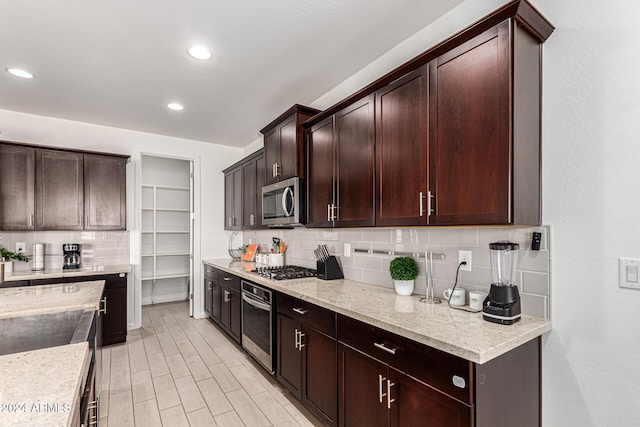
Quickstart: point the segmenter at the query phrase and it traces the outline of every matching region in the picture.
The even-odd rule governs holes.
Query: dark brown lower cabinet
[[[283,294],[278,294],[277,335],[277,365],[276,374],[279,381],[309,409],[325,423],[332,426],[337,424],[337,342],[335,336],[335,313],[314,305]]]
[[[241,286],[239,277],[225,272],[220,272],[219,278],[220,286],[220,314],[219,325],[230,337],[240,344],[241,342]]]
[[[219,270],[205,264],[204,269],[204,309],[211,319],[218,323],[220,320],[220,299],[219,274]]]
[[[127,273],[114,274],[89,276],[65,277],[31,280],[29,285],[42,285],[104,280],[105,284],[101,306],[106,311],[101,316],[102,340],[102,345],[106,346],[119,343],[126,342],[127,332]]]
[[[382,427],[443,426],[459,427],[472,425],[472,408],[369,356],[340,343],[339,348],[340,390],[340,426],[378,426]]]

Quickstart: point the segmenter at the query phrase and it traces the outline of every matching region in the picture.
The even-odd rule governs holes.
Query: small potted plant
[[[19,253],[11,252],[0,246],[0,261],[5,262],[5,273],[9,273],[13,271],[13,262],[10,260],[15,260],[19,261],[28,262],[29,258]]]
[[[410,257],[397,257],[392,260],[389,268],[391,277],[394,281],[395,290],[398,295],[411,295],[414,288],[414,282],[419,273],[418,266],[414,258]]]

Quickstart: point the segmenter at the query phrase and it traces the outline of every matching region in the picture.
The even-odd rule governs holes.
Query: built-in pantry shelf
[[[193,269],[192,258],[193,237],[192,232],[193,207],[192,200],[190,162],[182,160],[143,155],[142,167],[141,204],[140,210],[141,218],[141,273],[142,305],[189,299]],[[176,182],[176,185],[166,185],[169,181]]]

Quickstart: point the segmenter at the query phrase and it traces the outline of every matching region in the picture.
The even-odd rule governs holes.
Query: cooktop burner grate
[[[276,267],[267,266],[263,267],[258,267],[251,271],[264,277],[276,280],[287,280],[305,278],[317,277],[317,273],[316,270],[298,266],[286,265],[288,266]]]

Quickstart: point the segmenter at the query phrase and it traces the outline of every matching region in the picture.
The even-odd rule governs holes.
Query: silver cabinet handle
[[[386,381],[387,385],[387,394],[386,392],[387,400],[387,408],[390,409],[391,409],[391,403],[395,402],[395,399],[391,399],[391,387],[395,385],[395,383],[393,383],[389,380]]]
[[[423,199],[425,199],[425,196],[423,196],[423,192],[420,192],[419,195],[419,216],[423,216],[424,212],[423,205]]]
[[[224,277],[223,280],[225,281],[229,281],[233,280],[232,278],[228,277]]]
[[[107,314],[107,299],[105,296],[101,301],[103,305],[103,308],[98,310],[99,312],[105,315]]]
[[[297,328],[294,330],[295,336],[295,342],[294,347],[299,350],[300,350],[299,345],[299,334],[300,334]]]
[[[211,281],[207,281],[208,289],[208,290],[212,290],[212,283]]]
[[[327,221],[331,221],[331,204],[328,204],[327,207]]]
[[[386,379],[383,375],[379,374],[379,402],[382,403],[383,403],[383,398],[387,395],[385,394],[383,385]]]
[[[34,214],[30,214],[29,217],[29,225],[30,227],[34,225]]]
[[[275,174],[274,176],[276,177],[281,175],[281,167],[278,162],[274,164],[275,168]]]
[[[255,216],[254,214],[250,214],[250,224],[248,225],[255,225]]]
[[[297,313],[301,315],[305,315],[308,311],[307,309],[297,308],[293,308],[292,310],[296,313]]]
[[[391,354],[393,354],[395,355],[397,349],[396,348],[392,348],[386,347],[384,343],[374,343],[374,346]]]
[[[229,302],[230,300],[230,292],[226,290],[224,290],[224,302]]]
[[[306,346],[307,345],[303,343],[303,340],[306,336],[306,334],[301,331],[299,333],[299,342],[298,347],[299,351],[302,351],[302,348]]]
[[[428,191],[427,196],[427,215],[430,216],[431,216],[433,212],[432,205],[432,198],[436,197],[433,195],[432,195],[431,191]]]

